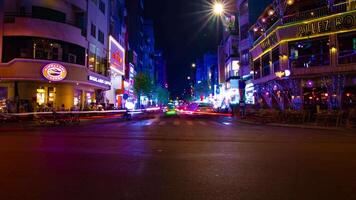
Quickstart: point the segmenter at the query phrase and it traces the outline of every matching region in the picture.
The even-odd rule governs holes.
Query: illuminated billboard
[[[125,74],[125,50],[111,35],[109,38],[109,51],[110,55],[109,58],[110,68],[112,71],[124,76]]]

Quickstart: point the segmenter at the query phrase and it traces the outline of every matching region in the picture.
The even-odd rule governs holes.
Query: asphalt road
[[[182,117],[158,118],[148,120],[123,122],[113,119],[86,123],[79,126],[63,127],[35,127],[24,125],[0,125],[0,200],[17,199],[21,200],[32,199],[40,200],[55,199],[106,199],[183,200],[187,199],[198,200],[217,200],[224,199],[243,200],[268,199],[275,200],[326,199],[341,200],[356,199],[356,134],[352,133],[318,130],[271,127],[243,124],[227,118],[212,118]]]

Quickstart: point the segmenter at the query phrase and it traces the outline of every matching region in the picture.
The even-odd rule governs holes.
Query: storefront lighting
[[[328,97],[329,96],[328,93],[323,94],[326,96],[324,97]]]
[[[337,48],[333,46],[332,48],[331,46],[331,51],[332,53],[336,53],[337,52]]]
[[[287,68],[284,72],[286,77],[289,77],[291,75],[291,71],[288,69]]]
[[[262,22],[266,22],[266,18],[262,18],[261,20]]]
[[[352,95],[349,93],[347,93],[346,96],[349,97]]]

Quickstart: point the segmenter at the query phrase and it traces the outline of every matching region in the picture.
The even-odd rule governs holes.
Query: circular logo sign
[[[66,68],[62,65],[57,63],[50,63],[43,67],[42,72],[43,75],[47,80],[52,81],[61,81],[66,78],[67,74],[67,72]]]

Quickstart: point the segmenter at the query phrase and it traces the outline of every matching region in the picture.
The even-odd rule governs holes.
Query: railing
[[[300,12],[298,12],[292,15],[286,16],[283,18],[283,22],[286,23],[291,23],[300,21],[309,19],[318,18],[332,14],[331,13],[328,7],[326,6],[323,7],[311,10]]]
[[[345,2],[343,3],[337,4],[330,6],[326,6],[319,8],[306,11],[298,12],[294,14],[285,16],[277,21],[271,26],[266,28],[266,30],[263,35],[262,35],[258,37],[254,40],[254,45],[258,44],[260,42],[268,35],[277,27],[286,24],[293,23],[305,20],[317,18],[334,14],[339,13],[355,10],[356,10],[356,0],[355,0],[350,3]]]

